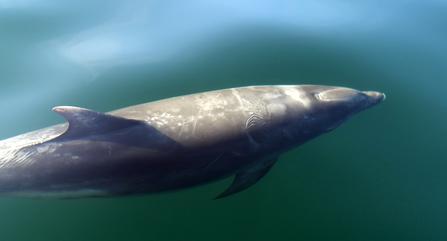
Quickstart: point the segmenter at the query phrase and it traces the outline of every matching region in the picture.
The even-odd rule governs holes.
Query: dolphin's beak
[[[364,94],[368,97],[368,98],[364,105],[363,106],[363,110],[367,109],[373,106],[382,102],[386,99],[386,97],[384,93],[370,91],[362,92]]]

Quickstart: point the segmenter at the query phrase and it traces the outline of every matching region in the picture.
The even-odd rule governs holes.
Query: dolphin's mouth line
[[[383,97],[381,101],[378,103],[380,103],[386,100],[386,95],[383,93],[381,93]]]
[[[337,128],[339,126],[334,126],[332,127],[331,127],[325,130],[324,133],[327,133]]]

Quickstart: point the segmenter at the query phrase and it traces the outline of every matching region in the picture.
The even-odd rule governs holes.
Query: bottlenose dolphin
[[[106,113],[75,107],[62,106],[52,109],[67,119],[68,123],[57,125],[4,140],[0,142],[0,196],[35,198],[64,198],[107,197],[156,193],[184,189],[212,182],[235,175],[232,185],[216,198],[221,198],[242,191],[260,180],[270,169],[282,154],[322,134],[334,129],[356,114],[385,100],[385,95],[377,92],[362,92],[349,88],[307,85],[285,85],[281,86],[255,86],[220,90],[177,97],[129,107]]]

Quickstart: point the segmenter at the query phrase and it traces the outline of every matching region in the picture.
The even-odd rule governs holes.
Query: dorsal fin
[[[77,107],[65,106],[53,107],[53,111],[63,116],[69,123],[69,127],[61,136],[57,137],[66,139],[83,137],[91,135],[96,134],[107,132],[114,131],[136,125],[141,123],[141,121],[115,116],[91,110]]]

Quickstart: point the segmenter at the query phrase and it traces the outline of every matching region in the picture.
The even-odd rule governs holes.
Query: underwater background
[[[313,84],[342,86],[383,92],[388,96],[385,102],[356,116],[335,130],[285,154],[262,180],[245,191],[220,200],[211,200],[231,184],[232,178],[197,188],[172,193],[139,197],[65,200],[43,200],[0,198],[0,239],[5,241],[22,240],[215,240],[447,240],[447,1],[440,0],[340,1],[322,0],[238,1],[168,1],[114,0],[110,1],[0,0],[0,140],[66,121],[51,110],[55,106],[70,105],[106,112],[125,107],[170,97],[225,88],[254,85]]]

